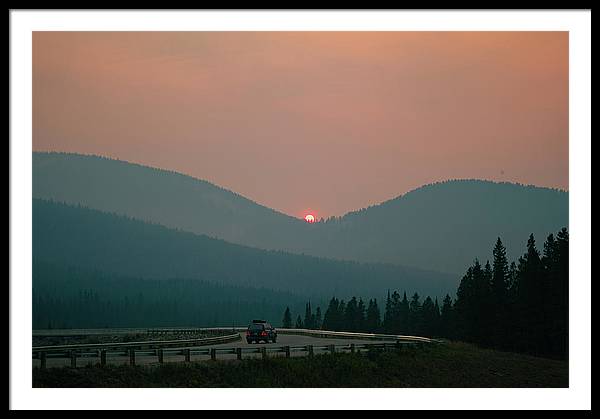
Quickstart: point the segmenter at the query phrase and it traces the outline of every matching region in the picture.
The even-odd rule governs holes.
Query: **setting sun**
[[[314,223],[315,221],[315,217],[311,214],[309,214],[304,217],[305,221],[309,223]]]

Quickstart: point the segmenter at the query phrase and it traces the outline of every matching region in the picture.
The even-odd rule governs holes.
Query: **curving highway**
[[[278,333],[277,343],[259,343],[247,344],[245,337],[245,332],[239,332],[241,340],[227,343],[191,347],[188,349],[209,349],[240,348],[247,350],[254,348],[266,347],[271,350],[285,346],[300,346],[313,345],[315,354],[326,353],[326,349],[321,347],[328,345],[372,344],[384,341],[357,338],[347,339],[326,338],[289,334]],[[157,356],[145,355],[147,356],[136,356],[136,365],[159,365]],[[71,361],[67,358],[50,358],[46,359],[46,367],[52,367],[69,366]],[[107,358],[107,364],[129,364],[129,356],[111,354]],[[77,366],[93,365],[100,362],[98,357],[82,357],[77,359]],[[184,362],[184,356],[180,354],[172,354],[165,351],[163,362]],[[209,355],[192,353],[189,361],[205,361],[211,359]],[[236,353],[218,353],[218,360],[237,360]],[[243,358],[261,358],[261,353],[243,353]],[[291,350],[290,357],[307,356],[307,351],[300,351],[296,352]],[[285,356],[284,352],[269,352],[268,357]],[[39,359],[32,359],[32,367],[39,367],[41,362]]]

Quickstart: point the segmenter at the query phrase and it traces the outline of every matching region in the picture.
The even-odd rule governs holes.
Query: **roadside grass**
[[[317,355],[313,358],[279,358],[183,363],[166,363],[162,365],[140,366],[91,366],[74,369],[68,367],[41,369],[33,368],[33,387],[284,387],[288,388],[319,387],[349,388],[354,387],[423,387],[430,388],[463,387],[467,388],[492,387],[568,387],[568,362],[480,348],[466,343],[451,342],[444,345],[387,352],[373,351],[354,354]]]

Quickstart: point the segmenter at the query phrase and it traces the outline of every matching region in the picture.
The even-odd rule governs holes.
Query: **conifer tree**
[[[391,324],[392,324],[391,313],[391,300],[390,291],[388,288],[385,308],[383,321],[384,329],[387,333],[392,333]]]
[[[375,333],[379,331],[381,321],[379,309],[376,298],[373,300],[369,300],[366,316],[366,331],[371,333]]]
[[[345,308],[344,321],[344,326],[347,331],[357,332],[358,330],[359,315],[358,310],[358,303],[356,297],[352,297],[348,302]]]
[[[282,322],[282,327],[285,328],[291,328],[292,326],[292,318],[291,313],[289,307],[287,307],[284,313],[283,319]]]
[[[493,250],[493,273],[491,281],[492,294],[498,304],[506,304],[507,296],[509,273],[509,267],[506,255],[506,249],[502,243],[500,238],[498,237],[496,244]]]
[[[366,307],[364,302],[361,297],[360,299],[359,297],[357,308],[356,323],[356,331],[361,332],[361,331],[365,331],[366,315]]]
[[[432,327],[432,332],[433,336],[439,336],[440,334],[441,322],[441,315],[440,308],[439,304],[438,299],[436,296],[434,303],[434,317],[435,317],[433,326]]]
[[[321,308],[319,307],[317,307],[315,316],[314,325],[313,324],[314,329],[321,329],[322,323],[322,317]]]
[[[421,327],[419,332],[425,336],[433,336],[435,324],[437,320],[437,316],[435,313],[435,309],[434,302],[429,295],[424,301],[421,307]]]
[[[543,332],[539,329],[543,328],[543,297],[540,291],[542,287],[542,268],[540,256],[536,247],[534,235],[531,234],[527,243],[527,251],[519,260],[519,271],[518,276],[519,286],[519,290],[517,294],[517,304],[519,331],[517,342],[520,349],[533,353],[539,353],[541,349],[541,345],[543,338]]]
[[[560,343],[555,347],[556,354],[568,360],[568,339],[569,331],[568,329],[569,321],[568,317],[569,313],[569,308],[568,304],[569,300],[569,234],[566,228],[562,228],[557,234],[557,251],[558,255],[556,259],[556,268],[557,282],[555,286],[558,297],[556,308],[557,313],[556,326],[558,335],[556,341]]]
[[[305,328],[310,329],[313,327],[312,322],[312,314],[311,305],[309,301],[305,306],[305,314],[304,321],[303,323]]]
[[[391,302],[390,325],[390,329],[391,333],[397,333],[401,327],[400,310],[400,296],[398,292],[394,291],[391,298]]]
[[[410,309],[409,316],[410,334],[417,334],[421,333],[422,329],[422,314],[421,309],[420,296],[416,292],[412,297],[410,303],[409,309]]]
[[[346,323],[346,304],[344,300],[340,300],[337,313],[337,325],[338,325],[336,330],[342,331],[346,331],[348,330],[348,326]]]
[[[402,300],[398,303],[398,322],[397,320],[398,325],[397,332],[400,333],[406,333],[412,329],[409,324],[410,322],[410,305],[406,293],[404,291]]]
[[[449,338],[455,338],[454,329],[454,319],[452,299],[448,293],[444,299],[442,304],[441,311],[441,320],[440,335]]]

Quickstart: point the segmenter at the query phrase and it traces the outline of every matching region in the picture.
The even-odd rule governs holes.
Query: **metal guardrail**
[[[191,339],[184,339],[156,341],[122,342],[110,343],[88,344],[62,345],[40,346],[32,348],[33,352],[48,351],[59,351],[74,350],[97,349],[155,349],[169,347],[202,346],[214,344],[227,343],[233,341],[241,340],[239,333],[229,335],[214,337]]]
[[[402,348],[408,346],[416,346],[421,347],[425,344],[439,344],[443,341],[423,337],[413,336],[347,332],[341,332],[305,329],[277,329],[279,334],[302,335],[321,338],[378,340],[383,341],[390,340],[394,342],[334,345],[310,345],[265,347],[249,347],[209,348],[203,349],[194,347],[226,343],[241,340],[239,333],[216,337],[192,339],[182,339],[166,341],[151,341],[93,344],[40,346],[32,348],[33,359],[40,359],[40,368],[46,368],[46,359],[53,358],[71,359],[71,367],[76,367],[77,358],[100,358],[100,365],[106,365],[108,356],[128,356],[130,365],[135,365],[137,356],[156,356],[159,363],[164,363],[164,355],[182,355],[187,363],[193,355],[209,355],[212,360],[217,360],[217,354],[235,354],[240,361],[244,354],[261,354],[262,358],[267,358],[269,353],[285,353],[286,357],[290,357],[292,352],[306,352],[309,357],[314,356],[315,350],[333,353],[337,351],[349,351],[353,353],[360,350]],[[159,330],[166,333],[176,332],[184,334],[188,331],[243,331],[247,328],[197,328],[195,329],[145,329],[149,333],[155,333]]]
[[[313,357],[318,351],[332,354],[343,352],[355,353],[364,350],[401,350],[407,347],[422,347],[424,342],[397,341],[393,342],[337,345],[333,344],[325,345],[305,345],[269,347],[265,346],[259,347],[239,347],[195,349],[190,348],[180,349],[169,349],[137,350],[132,348],[117,350],[86,350],[56,351],[38,351],[34,353],[34,359],[40,359],[40,369],[46,368],[46,360],[52,358],[70,359],[70,366],[76,368],[78,358],[100,358],[100,366],[106,366],[108,356],[129,356],[129,365],[136,365],[137,356],[155,356],[159,364],[164,363],[164,356],[169,355],[183,356],[185,362],[190,362],[192,356],[204,355],[209,356],[211,360],[217,360],[217,354],[225,354],[236,355],[237,360],[242,360],[244,354],[260,354],[262,359],[267,359],[269,354],[284,353],[286,358],[290,358],[292,353],[299,352],[305,352],[308,357]]]
[[[341,332],[320,330],[300,329],[277,329],[280,334],[288,334],[303,335],[322,338],[351,339],[383,340],[394,340],[411,341],[429,343],[440,343],[441,341],[435,339],[423,337],[406,335],[380,334],[353,332]]]

